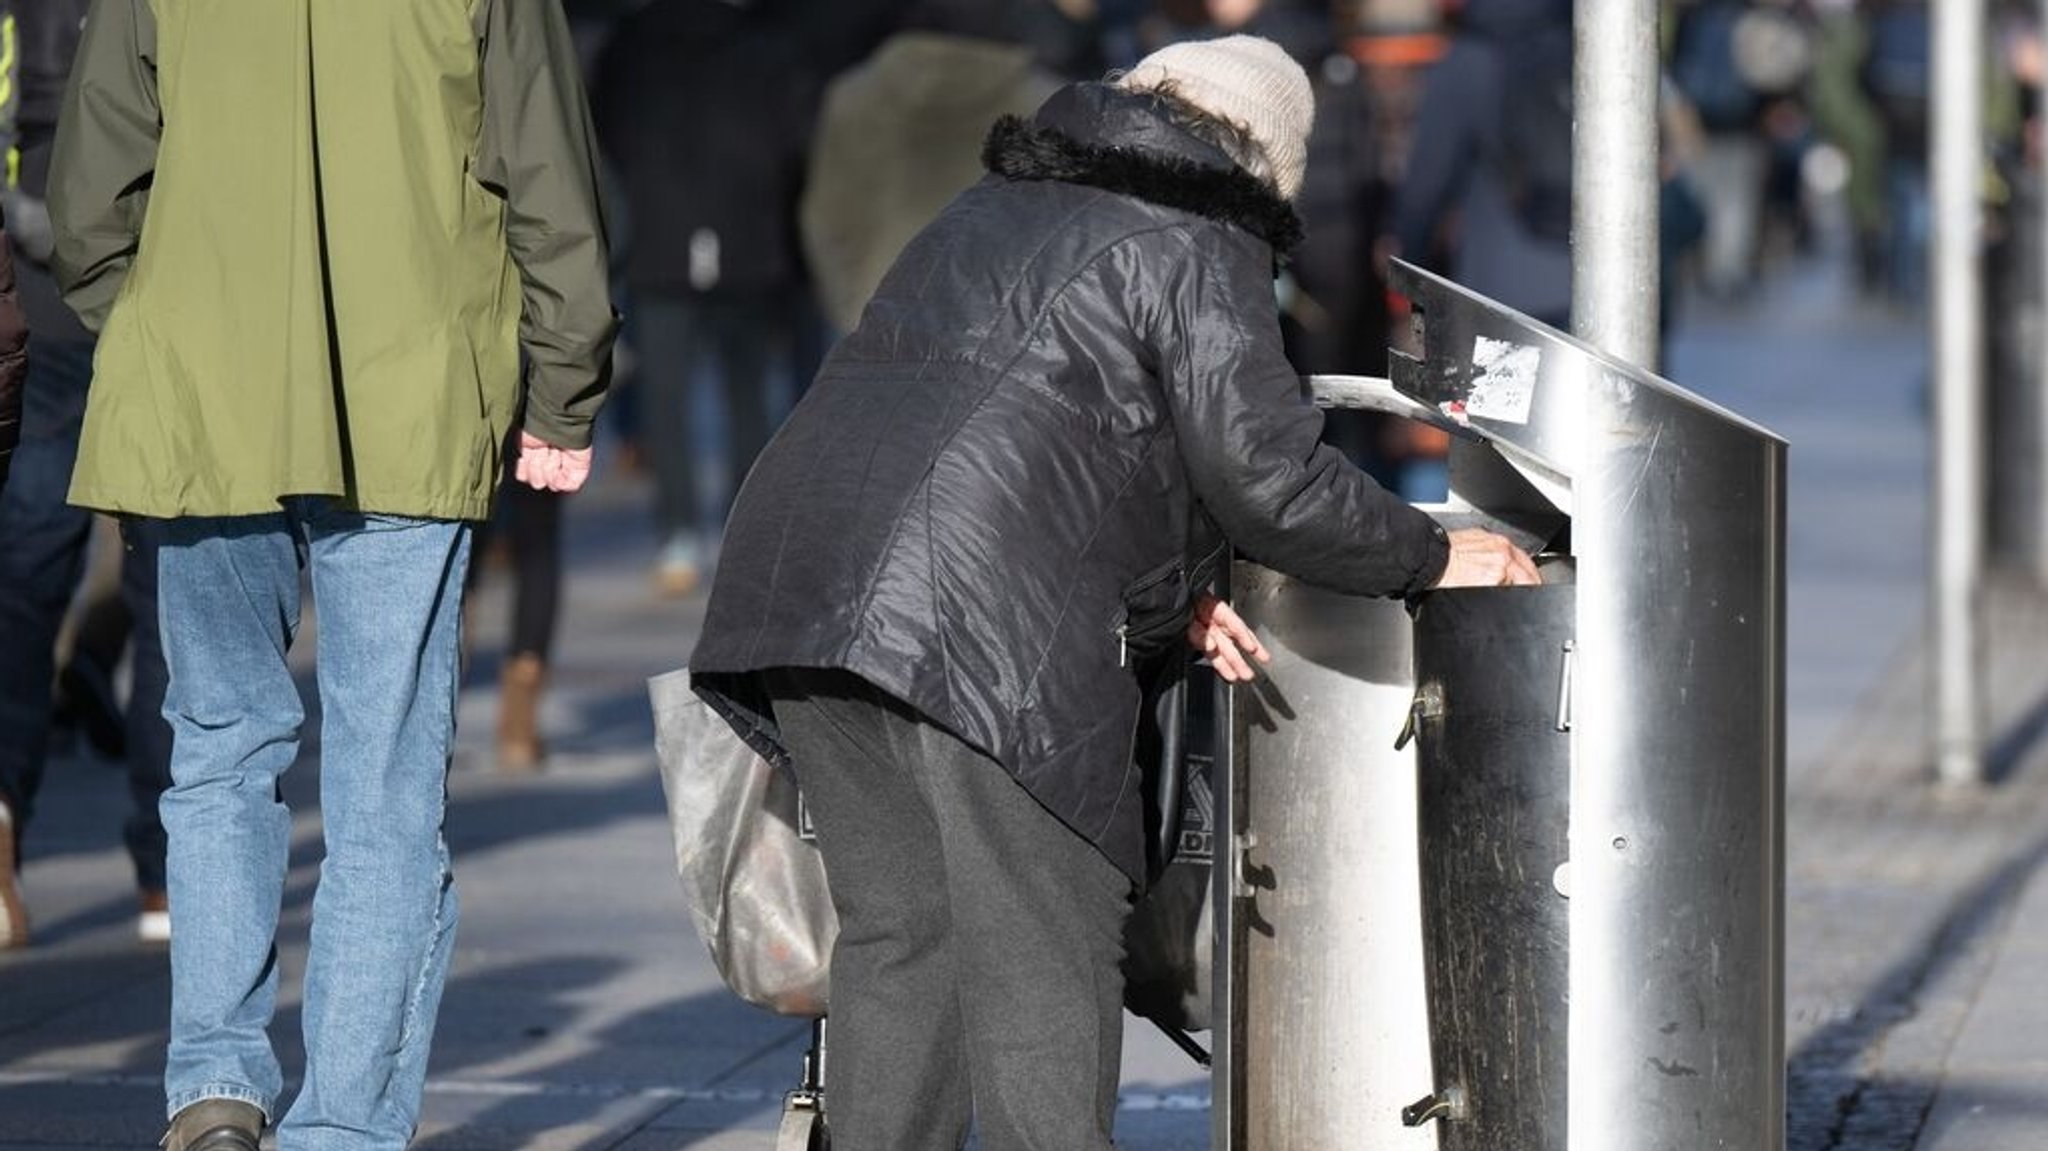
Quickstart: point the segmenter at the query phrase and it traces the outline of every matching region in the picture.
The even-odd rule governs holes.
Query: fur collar
[[[990,130],[981,156],[988,171],[1012,180],[1050,180],[1084,185],[1203,216],[1241,229],[1265,240],[1278,256],[1284,256],[1302,241],[1302,225],[1294,209],[1264,184],[1239,168],[1210,166],[1189,158],[1140,148],[1085,142],[1053,127],[1028,123],[1016,116],[1004,116]]]

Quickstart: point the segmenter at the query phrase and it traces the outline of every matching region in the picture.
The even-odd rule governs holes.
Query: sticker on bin
[[[1503,423],[1528,424],[1541,363],[1541,350],[1537,347],[1481,336],[1476,338],[1473,356],[1475,378],[1463,406],[1463,416]]]

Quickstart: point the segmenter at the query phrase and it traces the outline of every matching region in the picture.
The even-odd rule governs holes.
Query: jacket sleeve
[[[609,295],[607,236],[601,207],[593,133],[574,46],[559,0],[487,0],[479,13],[484,104],[476,177],[505,200],[507,241],[522,278],[524,295],[521,341],[529,366],[525,430],[555,446],[574,449],[590,446],[593,422],[608,389],[616,318]]]
[[[1425,590],[1439,579],[1448,558],[1448,539],[1433,519],[1384,490],[1333,448],[1320,442],[1323,417],[1302,395],[1300,379],[1284,355],[1271,283],[1270,255],[1263,245],[1207,228],[1169,234],[1180,251],[1144,244],[1145,258],[1164,257],[1161,267],[1139,273],[1139,322],[1153,348],[1186,471],[1198,497],[1235,547],[1261,563],[1319,586],[1355,595],[1406,595]]]
[[[149,0],[93,0],[77,51],[54,144],[48,197],[56,241],[52,267],[67,302],[90,330],[100,330],[118,295],[140,243],[161,133],[155,63],[156,27]]]

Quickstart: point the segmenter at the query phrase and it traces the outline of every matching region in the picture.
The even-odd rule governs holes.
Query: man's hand
[[[1205,655],[1219,676],[1227,682],[1248,682],[1256,676],[1251,661],[1270,664],[1271,656],[1241,617],[1226,603],[1211,595],[1204,594],[1198,602],[1187,630],[1187,640],[1191,646]]]
[[[578,490],[585,483],[591,468],[592,448],[571,450],[558,448],[522,430],[519,438],[520,454],[515,469],[515,479],[537,490],[566,493]]]
[[[1450,553],[1444,572],[1435,587],[1440,588],[1537,585],[1541,583],[1540,575],[1530,557],[1505,537],[1480,529],[1461,529],[1448,533]]]

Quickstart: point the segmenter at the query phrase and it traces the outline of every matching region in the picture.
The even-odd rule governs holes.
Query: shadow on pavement
[[[1787,1151],[1870,1151],[1913,1148],[1941,1083],[1864,1078],[1864,1060],[1880,1048],[1891,1031],[1914,1015],[1919,994],[1971,951],[1971,945],[1992,931],[2030,878],[2048,862],[2048,834],[2042,835],[1960,896],[1949,915],[1883,974],[1849,1015],[1817,1030],[1789,1055],[1787,1082],[1788,1110],[1794,1121],[1788,1129]],[[1873,1141],[1855,1135],[1865,1127],[1883,1136]]]

